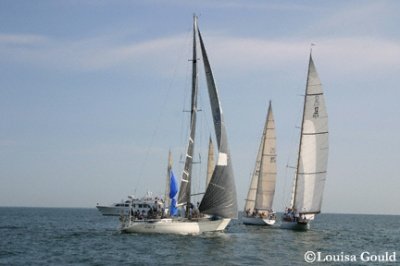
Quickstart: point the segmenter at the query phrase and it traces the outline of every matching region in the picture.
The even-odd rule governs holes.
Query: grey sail
[[[217,163],[208,186],[199,207],[200,212],[207,214],[228,218],[237,218],[237,209],[236,188],[233,173],[232,164],[227,141],[226,131],[220,102],[218,97],[218,93],[213,76],[203,41],[199,29],[198,32],[205,71],[212,113],[218,148],[218,154]]]
[[[271,103],[270,101],[265,126],[261,143],[262,143],[262,150],[259,169],[258,174],[257,187],[255,201],[255,208],[259,211],[263,211],[272,212],[273,199],[275,192],[276,176],[277,172],[276,161],[276,147],[275,124],[272,109]]]
[[[302,124],[297,167],[297,171],[295,179],[295,188],[293,202],[293,208],[297,210],[300,214],[315,214],[320,212],[321,208],[324,187],[327,173],[328,153],[328,119],[322,86],[310,53],[307,81],[304,102],[304,106]]]
[[[195,132],[196,128],[197,106],[198,82],[197,57],[197,49],[196,45],[197,33],[197,21],[194,17],[193,28],[193,46],[192,69],[192,78],[191,109],[190,130],[190,134],[185,157],[185,162],[180,185],[178,199],[178,205],[190,205],[191,185],[192,166],[194,150]],[[185,208],[187,209],[187,215],[188,217],[189,208]]]
[[[215,164],[214,159],[214,148],[211,137],[209,139],[208,155],[207,168],[207,172],[206,187],[207,187],[211,179],[213,171],[214,171]]]
[[[170,192],[170,175],[172,168],[172,156],[171,151],[169,151],[168,158],[168,164],[167,168],[166,183],[165,192],[164,201],[164,205],[167,209],[168,208],[170,204],[170,200],[169,196]]]

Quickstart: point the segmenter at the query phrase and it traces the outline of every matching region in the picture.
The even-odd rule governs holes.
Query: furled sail
[[[197,106],[198,82],[197,57],[197,49],[196,45],[197,35],[197,21],[194,17],[193,28],[193,46],[192,69],[192,87],[191,110],[190,129],[190,133],[185,159],[185,163],[182,175],[178,199],[178,205],[190,205],[191,183],[192,167],[194,150],[195,132],[196,128]],[[187,208],[187,215],[189,211],[189,208]]]
[[[272,208],[273,200],[275,192],[276,174],[277,169],[276,164],[276,147],[275,124],[272,109],[271,103],[270,101],[265,126],[261,143],[262,143],[262,150],[260,164],[260,168],[258,172],[258,178],[255,202],[255,208],[260,211],[260,210],[265,211],[272,212]]]
[[[170,215],[173,216],[177,215],[178,211],[176,205],[176,201],[175,197],[178,191],[178,187],[177,182],[172,170],[170,172],[170,193],[169,191],[170,205],[169,209],[170,211]]]
[[[321,209],[323,194],[327,171],[328,155],[328,119],[323,92],[322,86],[315,67],[311,54],[310,54],[307,80],[302,123],[296,178],[295,181],[294,207],[299,213],[308,214],[319,213]]]
[[[170,192],[170,177],[172,169],[172,156],[171,151],[169,151],[168,158],[168,164],[167,168],[166,183],[165,191],[164,202],[164,206],[166,206],[166,207],[170,205],[170,200],[169,196]]]
[[[228,218],[237,218],[237,208],[236,191],[231,160],[227,140],[226,131],[224,123],[223,116],[218,96],[218,92],[215,83],[203,41],[199,29],[198,32],[206,77],[215,130],[218,148],[218,154],[217,163],[210,181],[199,207],[200,212],[212,215]]]

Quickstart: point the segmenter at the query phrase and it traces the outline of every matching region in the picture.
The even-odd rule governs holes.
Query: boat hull
[[[282,222],[280,226],[281,229],[286,229],[298,231],[306,231],[310,229],[310,223],[308,222],[304,223],[300,223],[295,221],[282,221]]]
[[[276,220],[274,219],[265,218],[259,217],[247,217],[243,216],[242,219],[243,224],[248,225],[256,225],[271,226],[275,224]]]
[[[197,235],[202,233],[209,232],[223,231],[229,223],[231,219],[221,219],[217,220],[207,219],[192,220],[184,219],[172,219],[168,219],[146,220],[141,221],[139,220],[127,223],[122,225],[121,232],[126,233],[139,233],[170,234],[193,235]]]

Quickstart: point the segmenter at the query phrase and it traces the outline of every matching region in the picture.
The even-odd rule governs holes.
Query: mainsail
[[[310,53],[307,81],[305,94],[303,115],[297,167],[297,171],[295,179],[295,190],[293,202],[294,202],[292,207],[302,214],[312,214],[319,213],[321,209],[322,200],[327,171],[328,155],[328,120],[322,86]]]
[[[270,101],[269,105],[262,142],[262,151],[260,163],[260,168],[258,172],[258,178],[255,202],[255,209],[260,210],[272,212],[272,207],[275,190],[276,176],[276,148],[275,125],[272,109],[271,103]]]
[[[197,49],[196,45],[197,33],[197,21],[195,16],[193,24],[193,46],[192,69],[192,85],[191,110],[190,129],[190,133],[185,159],[185,163],[181,179],[181,182],[178,199],[178,204],[190,206],[191,185],[192,167],[194,150],[195,132],[196,127],[197,107],[198,81],[197,58]],[[189,208],[186,208],[187,211],[186,216],[189,216]]]
[[[218,92],[215,83],[206,51],[205,48],[204,43],[199,30],[198,31],[204,65],[207,83],[215,130],[219,154],[218,155],[217,163],[210,181],[199,207],[200,212],[227,218],[237,218],[237,208],[236,191],[231,160],[228,146],[225,126],[221,107],[218,96]]]

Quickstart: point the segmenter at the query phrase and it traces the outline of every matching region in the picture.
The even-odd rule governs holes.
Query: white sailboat
[[[275,124],[273,116],[272,107],[270,101],[267,116],[261,140],[257,156],[256,162],[244,208],[244,214],[242,217],[243,224],[254,225],[273,225],[276,221],[276,216],[272,209],[274,195],[275,191],[276,175],[276,147]]]
[[[328,153],[328,119],[322,86],[313,61],[311,52],[310,52],[307,80],[304,101],[298,157],[290,207],[285,210],[280,228],[298,230],[308,230],[310,227],[310,221],[313,220],[316,214],[320,213],[321,209],[324,187],[327,173]]]
[[[198,28],[196,15],[194,16],[193,29],[192,83],[191,106],[190,133],[186,152],[185,163],[182,175],[178,199],[178,206],[182,206],[186,208],[184,217],[174,217],[159,219],[136,220],[128,219],[123,219],[121,229],[122,232],[131,233],[155,233],[188,234],[199,234],[205,232],[221,231],[224,230],[232,218],[237,218],[237,212],[236,191],[230,154],[227,142],[225,126],[217,89],[214,80],[202,37]],[[213,170],[212,175],[198,209],[201,214],[194,217],[191,210],[191,195],[192,169],[195,140],[197,109],[198,79],[197,36],[199,39],[206,77],[209,96],[217,142],[218,152],[217,162]]]

